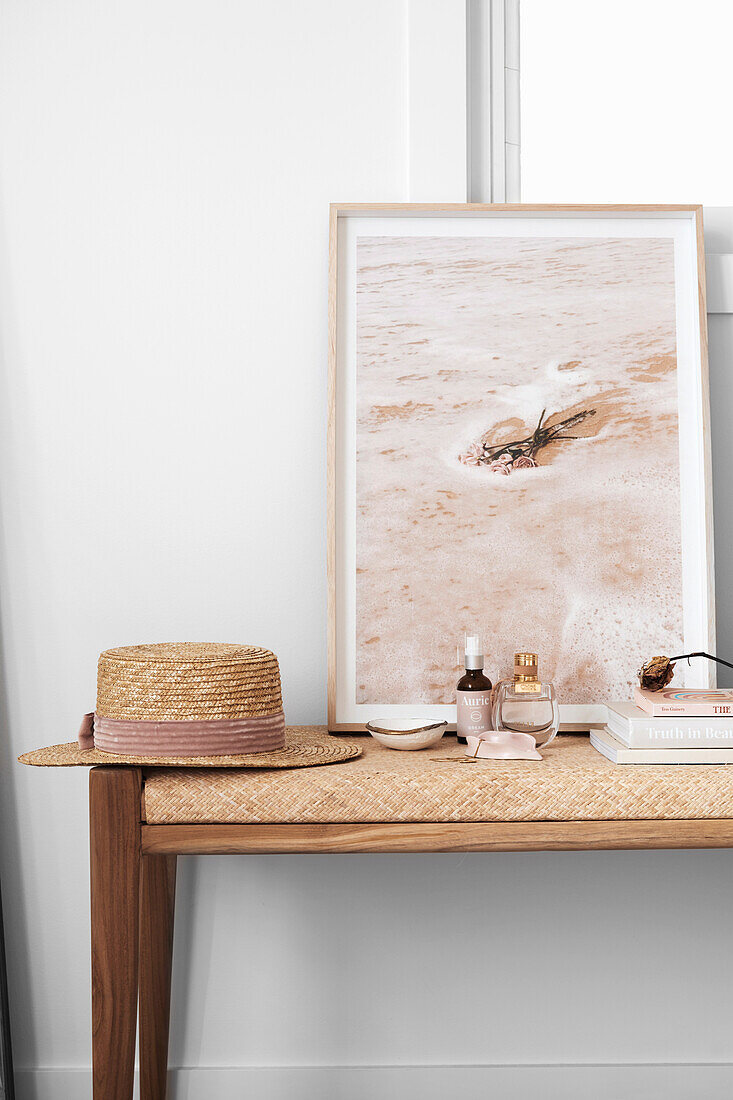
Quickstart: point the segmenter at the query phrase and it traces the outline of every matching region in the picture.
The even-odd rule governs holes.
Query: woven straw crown
[[[213,643],[165,643],[122,647],[108,650],[99,655],[96,712],[100,717],[137,721],[229,720],[271,715],[282,710],[281,682],[277,657],[267,649],[244,645]]]

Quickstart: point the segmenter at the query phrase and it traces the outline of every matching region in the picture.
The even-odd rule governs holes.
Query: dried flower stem
[[[691,657],[703,657],[725,666],[729,668],[733,668],[733,664],[715,656],[701,651],[698,651],[676,656],[669,659],[671,663],[684,659],[688,659],[688,664]]]
[[[543,409],[536,427],[532,435],[520,440],[513,441],[496,446],[484,441],[482,462],[488,464],[496,460],[500,455],[507,454],[511,455],[512,461],[521,456],[525,456],[533,459],[536,454],[551,443],[556,442],[577,439],[578,436],[563,434],[569,429],[584,421],[587,417],[595,415],[596,409],[584,410],[565,419],[554,425],[543,425],[547,410]]]
[[[692,657],[702,657],[733,669],[733,664],[715,656],[702,651],[697,651],[669,658],[665,656],[655,656],[644,664],[638,672],[639,683],[642,689],[653,691],[660,691],[673,679],[675,662],[685,659],[689,662]]]

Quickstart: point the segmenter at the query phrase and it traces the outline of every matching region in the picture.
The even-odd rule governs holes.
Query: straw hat
[[[126,765],[149,768],[238,769],[274,769],[303,768],[340,763],[361,755],[362,749],[359,745],[330,735],[324,727],[287,727],[285,733],[286,747],[275,751],[226,756],[222,755],[202,756],[154,756],[107,753],[95,748],[83,750],[78,743],[69,743],[45,747],[25,753],[18,758],[22,764],[47,767]]]
[[[285,749],[285,727],[278,660],[272,652],[261,647],[214,643],[167,643],[114,648],[101,653],[98,665],[97,702],[95,714],[85,716],[79,739],[82,748],[138,757],[194,758],[277,752]]]

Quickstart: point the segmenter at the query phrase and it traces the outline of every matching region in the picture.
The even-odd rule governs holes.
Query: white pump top
[[[467,632],[465,636],[465,669],[478,669],[483,668],[484,662],[484,657],[482,649],[481,637],[478,632],[470,633]]]

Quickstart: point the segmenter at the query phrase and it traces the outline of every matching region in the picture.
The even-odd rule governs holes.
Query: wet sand
[[[468,626],[484,633],[487,671],[508,673],[516,648],[539,652],[541,676],[554,680],[562,703],[628,698],[640,658],[682,650],[681,559],[673,250],[669,240],[359,238],[357,257],[357,703],[446,703],[454,701],[456,646]],[[537,469],[515,470],[507,477],[460,463],[458,456],[484,436],[500,443],[530,435],[544,408],[550,424],[582,410],[596,409],[575,431],[581,439],[556,443],[537,453]]]

